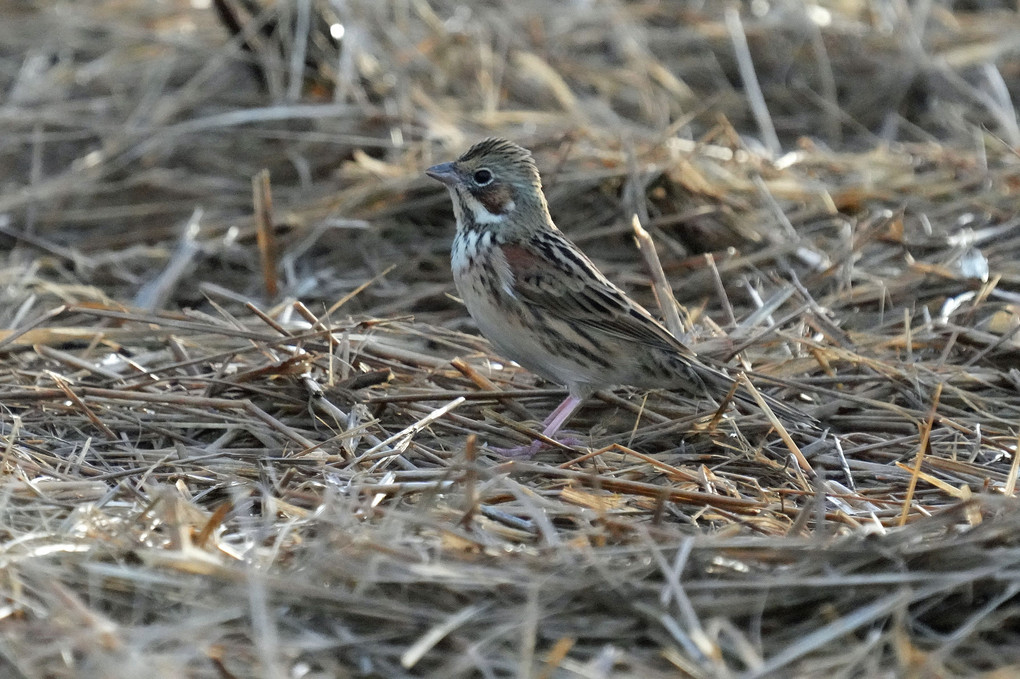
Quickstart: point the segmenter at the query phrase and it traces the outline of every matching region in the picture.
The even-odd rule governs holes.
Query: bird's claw
[[[541,441],[535,439],[531,444],[506,448],[489,446],[489,449],[504,458],[527,460],[532,458],[546,445]]]
[[[492,446],[486,446],[492,451],[505,458],[514,459],[528,460],[534,457],[539,451],[550,446],[543,441],[537,439],[526,445],[505,448]],[[583,444],[581,440],[573,437],[568,436],[561,438],[556,438],[558,442],[566,446],[575,447]]]

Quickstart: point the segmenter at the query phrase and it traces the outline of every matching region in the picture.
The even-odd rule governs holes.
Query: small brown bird
[[[457,227],[452,249],[452,267],[457,290],[478,327],[499,353],[550,381],[567,386],[570,395],[543,422],[543,435],[552,438],[591,392],[615,385],[678,388],[691,392],[727,394],[734,382],[729,376],[700,362],[695,353],[667,330],[647,310],[607,279],[577,247],[557,229],[549,214],[538,170],[529,151],[509,140],[494,138],[476,144],[457,160],[428,168],[426,174],[446,185],[452,198]],[[530,457],[542,447],[540,441],[529,446],[500,453]]]

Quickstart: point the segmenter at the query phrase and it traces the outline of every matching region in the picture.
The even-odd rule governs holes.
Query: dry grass
[[[0,675],[16,677],[885,677],[1010,676],[1020,669],[1020,520],[1015,499],[1020,421],[1020,241],[1017,100],[1020,95],[1020,14],[992,3],[772,3],[762,16],[698,2],[419,2],[219,2],[240,29],[233,37],[213,11],[169,2],[23,2],[0,10],[0,297],[0,565]],[[446,195],[420,171],[495,133],[535,149],[555,219],[619,284],[654,307],[651,278],[633,241],[632,215],[649,231],[698,350],[749,374],[748,389],[790,404],[818,421],[628,389],[599,394],[570,424],[579,445],[549,448],[531,462],[503,461],[484,445],[523,442],[563,391],[495,358],[454,298],[447,258],[452,220]],[[340,46],[326,36],[331,22],[346,28]]]

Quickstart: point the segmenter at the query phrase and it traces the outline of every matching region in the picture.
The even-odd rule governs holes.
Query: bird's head
[[[475,144],[457,160],[428,168],[424,173],[446,185],[450,192],[459,226],[489,228],[526,229],[529,225],[547,227],[552,226],[538,171],[529,151],[515,143],[504,139],[492,138]]]

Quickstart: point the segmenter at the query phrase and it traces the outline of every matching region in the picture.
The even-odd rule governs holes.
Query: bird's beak
[[[425,172],[426,175],[448,186],[452,186],[459,181],[459,175],[453,162],[449,162],[430,167]]]

